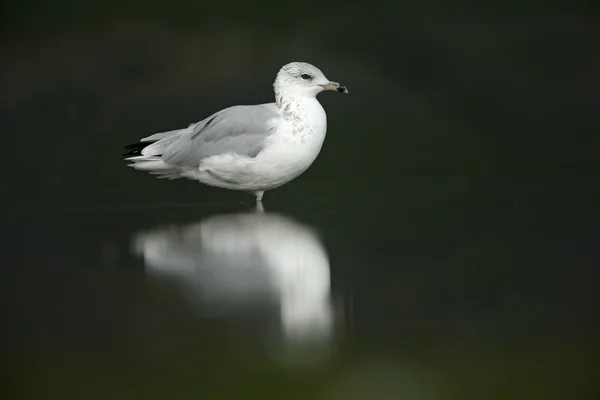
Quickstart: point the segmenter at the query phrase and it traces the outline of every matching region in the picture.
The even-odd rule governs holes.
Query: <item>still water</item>
[[[6,8],[2,53],[0,110],[2,162],[2,270],[11,312],[2,324],[11,396],[18,399],[292,399],[306,400],[597,399],[598,322],[597,277],[600,220],[598,209],[599,56],[600,23],[590,10],[571,12],[535,3],[485,5],[475,2],[382,2],[372,1],[352,7],[319,1],[319,13],[311,5],[270,7],[182,1],[117,7],[110,2],[90,1],[88,6],[57,0],[52,8],[21,0]],[[329,78],[346,84],[350,95],[319,95],[328,117],[327,138],[316,162],[298,179],[265,195],[263,212],[256,211],[252,196],[210,188],[191,181],[160,181],[125,166],[121,147],[150,134],[186,126],[230,105],[272,102],[276,70],[289,61],[307,61],[319,66]]]
[[[407,202],[319,207],[309,204],[265,202],[265,212],[255,210],[252,197],[240,197],[242,203],[94,207],[13,215],[13,280],[18,316],[9,329],[21,398],[228,398],[319,399],[489,399],[582,398],[595,386],[590,372],[593,325],[591,263],[595,249],[591,242],[573,234],[575,225],[581,231],[586,211],[573,209],[555,213],[561,199],[540,200],[530,193],[529,200],[518,204],[499,199],[423,205]]]

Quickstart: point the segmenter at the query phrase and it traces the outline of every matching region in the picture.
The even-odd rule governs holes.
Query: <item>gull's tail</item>
[[[158,178],[176,179],[182,177],[178,168],[164,162],[161,157],[166,148],[183,134],[189,132],[190,128],[185,128],[171,131],[158,133],[142,139],[138,142],[124,146],[126,151],[123,156],[126,161],[133,161],[128,165],[138,170],[150,172],[150,174],[159,175]]]

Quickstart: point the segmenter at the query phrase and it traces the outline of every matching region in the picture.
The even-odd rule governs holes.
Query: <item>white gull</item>
[[[251,192],[255,194],[257,202],[261,202],[264,192],[278,187],[292,180],[307,170],[319,154],[326,135],[327,125],[326,113],[316,97],[321,91],[330,90],[347,93],[346,87],[327,79],[317,67],[305,62],[293,62],[282,66],[274,82],[275,102],[256,105],[239,105],[223,109],[196,123],[191,124],[186,128],[155,134],[142,139],[137,143],[127,146],[128,152],[124,155],[134,168],[169,179],[186,178],[196,180],[208,185],[228,189]]]

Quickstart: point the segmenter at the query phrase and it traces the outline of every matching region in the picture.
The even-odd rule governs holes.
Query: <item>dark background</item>
[[[3,241],[9,312],[5,334],[8,367],[13,373],[6,390],[16,398],[238,398],[333,398],[346,390],[362,398],[397,398],[408,389],[397,382],[407,380],[420,389],[436,387],[436,393],[413,398],[592,398],[598,387],[592,373],[597,355],[596,271],[598,263],[598,135],[600,131],[600,12],[591,2],[371,1],[356,5],[327,2],[270,3],[181,1],[24,1],[8,1],[2,5],[1,90]],[[189,181],[162,181],[124,166],[121,147],[150,134],[185,126],[229,105],[270,102],[276,70],[289,61],[308,61],[350,89],[348,97],[328,92],[318,96],[328,114],[328,136],[316,163],[298,179],[265,195],[265,209],[292,217],[320,233],[331,260],[332,292],[353,305],[353,321],[329,364],[307,371],[284,370],[256,355],[250,372],[231,361],[231,342],[221,340],[227,322],[200,322],[171,289],[148,287],[143,278],[143,263],[130,254],[130,238],[135,232],[168,224],[184,226],[221,213],[241,212],[253,207],[253,196],[208,187]],[[254,341],[243,339],[240,348],[254,349]]]

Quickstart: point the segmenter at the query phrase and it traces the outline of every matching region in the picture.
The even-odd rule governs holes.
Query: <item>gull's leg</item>
[[[263,205],[262,200],[264,193],[264,191],[255,191],[254,193],[256,197],[256,211],[260,213],[264,213],[264,209]]]
[[[255,191],[254,193],[256,197],[256,201],[258,202],[262,202],[263,194],[264,196],[264,191]]]
[[[265,211],[264,212],[264,207],[262,202],[257,202],[256,205],[256,212],[259,213],[264,213]]]

